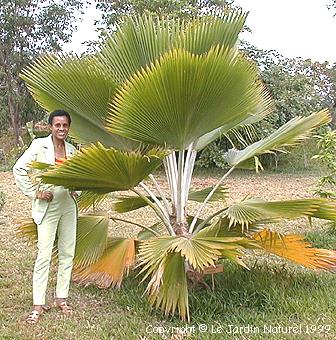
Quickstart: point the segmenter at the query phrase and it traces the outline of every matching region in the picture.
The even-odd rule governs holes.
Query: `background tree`
[[[328,9],[333,10],[334,13],[333,14],[334,18],[336,15],[336,0],[331,0],[331,2],[327,5]]]
[[[254,136],[261,138],[269,134],[270,132],[284,124],[297,115],[306,116],[312,112],[327,108],[333,114],[335,110],[336,100],[336,64],[315,62],[309,59],[305,60],[301,58],[287,58],[274,50],[262,50],[244,41],[241,45],[241,50],[251,59],[255,62],[259,70],[260,76],[273,98],[275,107],[273,115],[260,122],[256,128]],[[203,151],[198,164],[207,167],[211,166],[222,167],[226,167],[223,150],[227,147],[228,140],[224,138],[216,141]],[[273,155],[267,155],[265,160],[267,165],[272,164]],[[240,141],[231,136],[230,140],[239,143]],[[305,167],[307,162],[308,156],[303,157]],[[302,154],[305,155],[306,149],[302,146],[303,150]],[[312,150],[312,154],[317,152]]]
[[[61,1],[41,0],[0,0],[0,96],[3,128],[9,125],[13,128],[17,142],[19,137],[19,128],[22,120],[20,115],[23,111],[27,118],[30,110],[34,111],[36,107],[30,97],[23,82],[19,79],[19,74],[23,67],[27,65],[34,57],[41,53],[46,52],[60,51],[63,44],[69,41],[73,32],[76,28],[76,22],[81,14],[85,1],[77,0],[65,0]]]
[[[102,19],[96,23],[101,29],[105,29],[109,32],[115,31],[116,26],[124,21],[127,16],[132,15],[148,13],[155,14],[159,16],[169,15],[173,17],[187,18],[201,15],[210,11],[221,10],[233,5],[234,0],[184,0],[180,1],[172,0],[128,0],[106,1],[102,1],[96,0],[96,7],[102,11]]]

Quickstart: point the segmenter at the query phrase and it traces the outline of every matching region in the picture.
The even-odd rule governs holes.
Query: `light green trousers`
[[[75,252],[76,234],[77,209],[74,199],[70,196],[69,191],[61,187],[51,187],[54,196],[48,207],[45,215],[41,222],[37,227],[38,237],[37,247],[38,251],[33,274],[33,305],[41,305],[45,304],[45,298],[46,294],[51,257],[56,235],[58,240],[57,244],[58,248],[58,267],[55,297],[60,298],[67,298],[70,284],[74,253]]]

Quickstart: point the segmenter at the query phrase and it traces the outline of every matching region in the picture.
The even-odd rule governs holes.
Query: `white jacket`
[[[16,162],[13,168],[13,172],[16,183],[20,190],[28,197],[32,200],[32,217],[36,224],[40,224],[45,214],[49,204],[49,202],[42,200],[36,198],[36,194],[39,187],[38,185],[32,183],[32,182],[28,175],[30,168],[26,165],[33,161],[37,161],[55,165],[55,158],[54,147],[51,136],[50,134],[48,137],[34,139],[29,147]],[[69,143],[65,142],[66,157],[71,158],[76,152],[75,147]]]

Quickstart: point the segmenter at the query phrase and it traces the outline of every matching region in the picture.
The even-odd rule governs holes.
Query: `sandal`
[[[40,315],[43,313],[40,313],[40,312],[36,310],[32,310],[30,314],[26,317],[25,322],[26,323],[32,325],[37,324],[38,320],[39,322]]]
[[[63,301],[59,303],[56,301],[55,300],[54,305],[60,309],[63,314],[68,316],[72,314],[73,313],[73,309],[68,305],[66,301]]]
[[[42,305],[43,312],[49,312],[51,308],[49,305]]]

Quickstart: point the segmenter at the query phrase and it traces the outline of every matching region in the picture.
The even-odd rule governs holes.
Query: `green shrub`
[[[318,139],[318,144],[317,142],[319,153],[312,158],[319,160],[327,169],[327,173],[319,179],[318,186],[315,193],[322,197],[335,199],[336,197],[335,187],[336,183],[336,131],[330,129],[325,132],[315,137]]]

